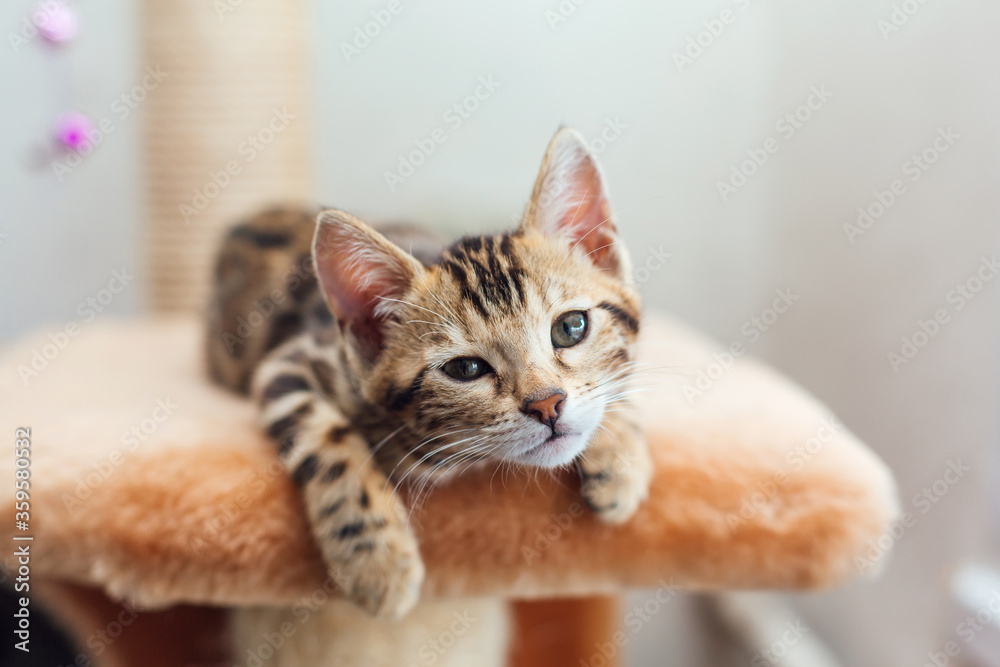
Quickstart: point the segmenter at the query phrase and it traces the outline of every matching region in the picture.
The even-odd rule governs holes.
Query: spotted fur
[[[294,482],[300,487],[314,534],[330,567],[353,600],[373,613],[398,617],[417,600],[424,569],[405,508],[394,488],[408,482],[418,491],[474,465],[554,467],[575,464],[580,474],[582,495],[600,518],[614,523],[628,519],[646,494],[651,468],[640,430],[631,420],[626,394],[634,342],[639,328],[639,298],[630,281],[629,261],[613,224],[605,186],[594,157],[576,133],[562,129],[550,144],[530,203],[518,230],[494,235],[462,238],[439,253],[426,238],[395,229],[397,244],[346,213],[325,210],[314,223],[312,214],[274,210],[233,230],[220,255],[208,346],[212,376],[236,390],[249,387],[260,408],[262,425],[275,442]],[[584,332],[570,347],[555,347],[552,329],[560,315],[577,312],[587,317]],[[477,378],[465,380],[449,375],[449,361],[473,357],[490,369]],[[303,249],[315,230],[311,257]]]

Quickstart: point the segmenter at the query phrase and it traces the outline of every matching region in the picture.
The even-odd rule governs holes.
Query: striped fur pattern
[[[230,234],[220,259],[208,352],[214,377],[238,390],[253,371],[251,393],[260,406],[262,422],[301,492],[314,534],[335,579],[355,602],[376,615],[401,616],[416,602],[424,571],[407,510],[395,490],[403,482],[418,492],[474,465],[548,468],[576,464],[583,496],[597,515],[610,523],[627,520],[647,493],[651,466],[639,428],[633,423],[627,397],[633,347],[639,326],[639,298],[630,282],[628,258],[616,235],[601,173],[579,134],[561,129],[548,148],[530,205],[517,231],[462,239],[438,254],[430,243],[397,234],[412,254],[347,213],[325,210],[312,225],[307,214],[271,212]],[[286,295],[260,327],[252,327],[241,354],[233,355],[224,340],[255,307],[254,300]],[[301,260],[304,236],[314,228],[313,270],[295,290],[287,279]],[[226,264],[263,268],[263,275],[242,274],[243,290]],[[298,334],[281,331],[278,324],[293,316],[298,313]],[[287,231],[285,244],[274,242],[278,229]]]

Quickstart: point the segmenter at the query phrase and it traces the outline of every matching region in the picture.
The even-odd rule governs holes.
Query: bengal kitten
[[[273,211],[231,230],[219,257],[208,341],[211,374],[233,389],[250,391],[259,404],[263,426],[280,447],[280,456],[301,491],[313,532],[332,573],[350,598],[373,614],[399,617],[415,604],[425,572],[417,543],[395,486],[406,479],[432,485],[478,462],[554,469],[574,462],[580,474],[582,495],[599,518],[615,524],[629,519],[647,493],[652,468],[642,434],[626,404],[641,301],[632,283],[628,256],[616,233],[606,188],[595,158],[579,135],[563,128],[550,143],[522,221],[514,232],[463,238],[438,254],[425,237],[393,230],[392,235],[409,253],[348,213],[328,209],[315,218],[309,212]]]

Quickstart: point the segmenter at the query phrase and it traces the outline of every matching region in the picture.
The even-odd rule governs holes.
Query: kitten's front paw
[[[628,520],[647,496],[652,475],[652,463],[644,441],[639,439],[623,447],[624,442],[595,442],[576,463],[581,481],[581,494],[599,519],[612,524],[619,524]]]
[[[388,524],[381,529],[370,550],[355,552],[346,573],[346,592],[355,603],[376,616],[397,619],[409,612],[417,602],[425,572],[416,538],[406,524]]]

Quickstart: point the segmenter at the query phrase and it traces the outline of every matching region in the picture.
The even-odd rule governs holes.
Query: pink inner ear
[[[384,318],[377,313],[383,297],[395,298],[405,291],[408,276],[374,240],[357,236],[336,225],[322,225],[317,241],[316,260],[318,277],[334,316],[351,329],[364,353],[372,359],[382,348]]]
[[[614,246],[616,231],[611,216],[611,207],[605,192],[601,175],[588,154],[577,160],[567,178],[566,190],[561,197],[562,205],[556,223],[558,233],[570,239],[571,243],[583,250],[593,264],[601,269],[618,269],[618,259]]]

